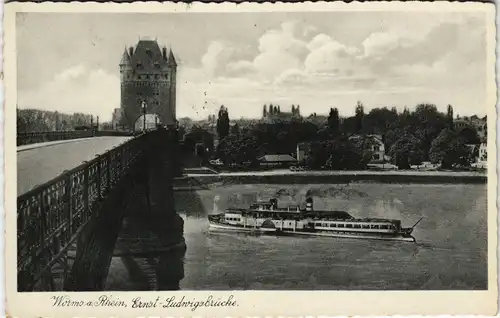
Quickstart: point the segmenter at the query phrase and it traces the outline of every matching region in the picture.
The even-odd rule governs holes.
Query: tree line
[[[434,104],[419,104],[411,112],[406,106],[402,112],[394,108],[375,108],[366,113],[362,102],[356,103],[353,116],[341,118],[337,108],[331,108],[325,122],[317,124],[307,118],[295,117],[285,120],[276,120],[271,123],[259,121],[245,127],[231,125],[228,108],[222,106],[218,113],[216,129],[219,141],[218,146],[214,148],[214,135],[196,126],[186,137],[189,143],[202,142],[205,146],[203,155],[205,163],[212,157],[220,158],[224,163],[252,166],[258,166],[258,157],[268,154],[296,154],[298,144],[305,143],[304,159],[299,163],[312,169],[364,169],[372,159],[373,147],[379,135],[391,162],[401,169],[407,169],[412,165],[418,165],[425,161],[438,164],[445,169],[450,169],[456,166],[468,166],[475,160],[477,148],[470,145],[479,145],[481,141],[475,128],[470,126],[456,130],[454,123],[453,107],[448,105],[446,113],[439,112]]]
[[[34,109],[17,109],[17,132],[39,132],[56,131],[73,130],[80,127],[89,127],[96,124],[98,119],[89,114],[79,113],[67,114],[54,111],[49,111]]]

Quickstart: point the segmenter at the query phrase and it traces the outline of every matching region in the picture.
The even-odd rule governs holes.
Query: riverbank
[[[213,183],[234,184],[319,184],[361,182],[396,183],[418,183],[422,184],[457,183],[487,184],[487,173],[483,172],[457,172],[435,171],[309,171],[297,172],[285,170],[275,170],[273,171],[243,172],[230,172],[215,174],[188,174],[176,180],[176,184],[179,189],[187,186],[200,186]]]

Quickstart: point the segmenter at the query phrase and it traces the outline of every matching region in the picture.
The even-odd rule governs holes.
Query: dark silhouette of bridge
[[[118,256],[132,269],[141,258],[155,268],[154,281],[145,289],[168,290],[177,289],[184,274],[183,259],[186,248],[183,236],[183,221],[175,211],[172,184],[172,179],[182,173],[177,156],[178,143],[177,130],[159,127],[155,130],[126,138],[124,142],[31,189],[18,185],[17,214],[17,279],[18,291],[97,291],[105,289],[111,258]],[[73,133],[56,134],[40,133],[36,136],[18,136],[18,144],[24,145],[40,141],[98,137],[95,132],[78,131]],[[67,142],[67,146],[79,142],[79,149],[84,147],[84,141]],[[46,151],[56,156],[55,150],[48,146]],[[18,166],[18,177],[23,168]],[[29,178],[18,178],[18,182]],[[101,139],[90,138],[95,142]]]

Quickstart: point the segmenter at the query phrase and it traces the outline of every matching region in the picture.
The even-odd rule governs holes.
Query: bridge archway
[[[160,118],[157,114],[151,113],[147,113],[138,117],[134,123],[134,130],[135,132],[139,132],[144,130],[148,130],[155,129],[158,124],[162,124]],[[145,116],[145,121],[144,119]],[[145,127],[144,125],[145,122]]]

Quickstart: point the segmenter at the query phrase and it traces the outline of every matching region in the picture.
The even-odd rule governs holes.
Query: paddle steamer
[[[411,235],[415,226],[419,223],[421,219],[410,228],[403,228],[400,220],[375,218],[355,218],[345,211],[314,211],[312,198],[307,198],[305,209],[301,209],[298,205],[290,206],[283,208],[278,207],[278,200],[274,198],[269,201],[254,203],[247,209],[228,208],[224,213],[209,215],[209,228],[213,231],[222,231],[245,232],[256,234],[289,235],[324,236],[329,237],[389,240],[415,242],[415,238]]]

